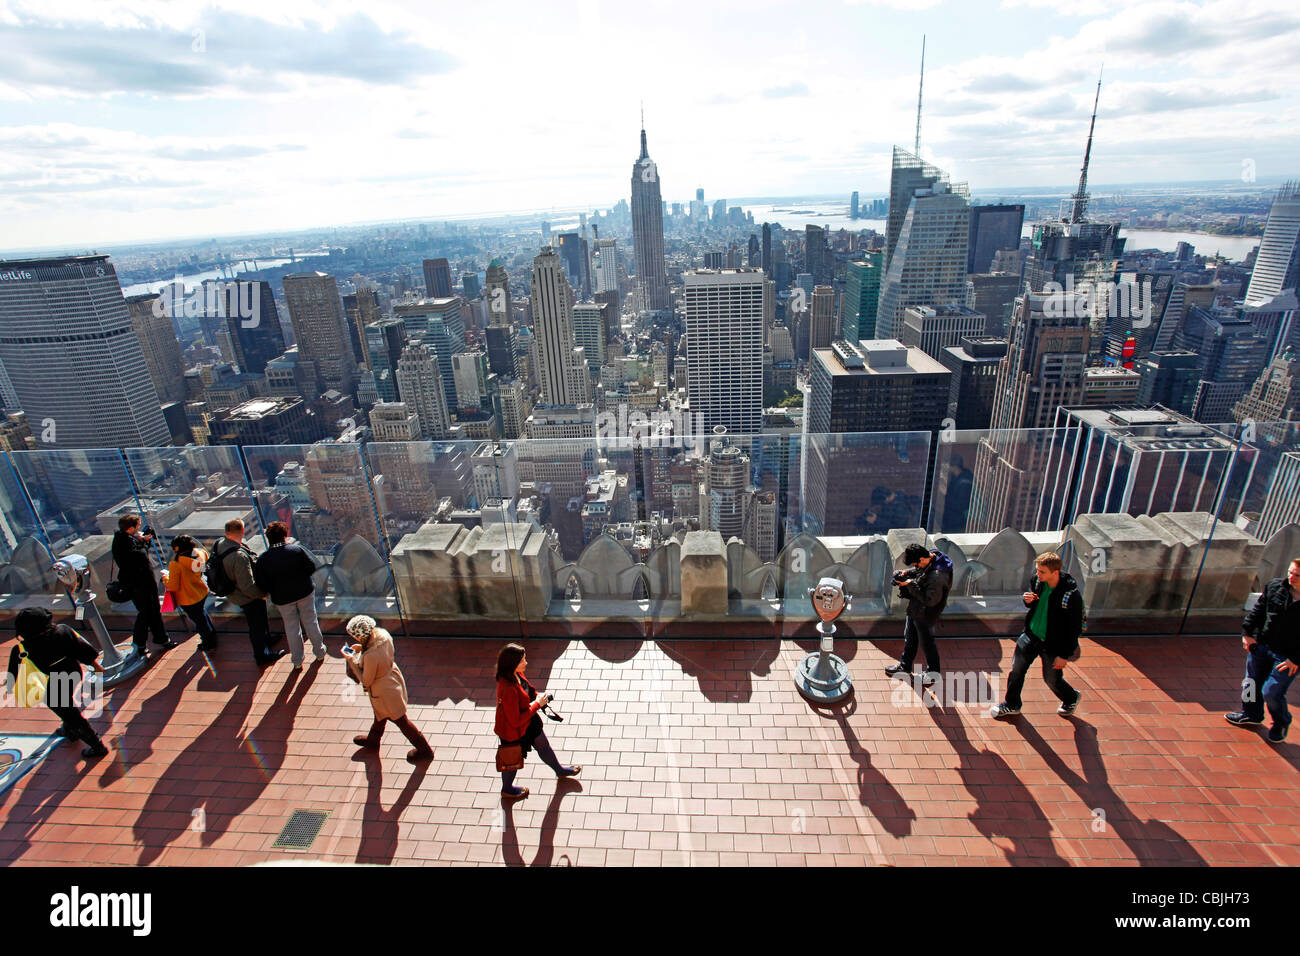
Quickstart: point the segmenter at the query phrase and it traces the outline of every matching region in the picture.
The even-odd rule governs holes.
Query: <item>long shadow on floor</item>
[[[902,837],[910,834],[916,814],[898,791],[880,771],[872,765],[870,753],[863,747],[848,720],[857,710],[856,699],[851,697],[844,703],[829,707],[813,708],[819,715],[831,717],[836,721],[847,745],[849,755],[857,766],[856,774],[860,801],[893,837]]]
[[[527,651],[528,661],[527,678],[540,691],[544,691],[555,662],[568,647],[568,640],[538,638],[521,640],[515,638],[496,642],[419,639],[404,641],[398,648],[397,659],[405,677],[410,705],[432,705],[446,699],[454,701],[469,700],[479,707],[494,707],[496,703],[496,685],[495,672],[497,653],[508,643],[520,643]],[[468,645],[482,650],[481,658],[467,660],[463,651]]]
[[[1212,713],[1240,710],[1241,681],[1245,675],[1246,653],[1241,646],[1240,636],[1219,638],[1190,636],[1178,638],[1168,637],[1157,640],[1146,638],[1098,638],[1095,644],[1116,655],[1130,668],[1152,683],[1173,702],[1197,704]],[[1170,641],[1176,641],[1177,653],[1172,661],[1168,651]]]
[[[151,863],[194,822],[196,810],[202,809],[202,845],[209,846],[226,833],[234,819],[257,800],[283,764],[296,713],[321,668],[313,665],[300,675],[288,671],[278,695],[255,727],[243,732],[257,689],[257,679],[240,682],[217,718],[176,757],[153,786],[132,830],[143,847],[137,864],[144,865]],[[195,771],[212,765],[214,758],[219,761],[219,777],[198,778]]]
[[[104,766],[99,782],[100,787],[108,787],[129,773],[130,768],[146,761],[153,752],[152,743],[163,731],[192,679],[203,670],[210,674],[203,656],[196,651],[177,668],[165,684],[141,702],[139,710],[110,741],[113,752],[110,761]]]
[[[1065,861],[1056,853],[1051,837],[1052,823],[1016,774],[1002,757],[992,750],[978,748],[970,741],[961,715],[956,708],[928,707],[929,715],[957,754],[963,785],[979,805],[967,818],[989,842],[998,837],[1012,840],[1011,850],[1002,850],[1007,860],[1014,864],[1041,864],[1064,865]]]
[[[780,654],[781,644],[774,639],[765,641],[707,642],[686,640],[657,642],[664,653],[679,666],[684,674],[697,680],[702,694],[712,703],[733,703],[749,701],[753,693],[753,676],[765,677]]]
[[[392,863],[399,839],[401,817],[418,790],[428,771],[428,763],[421,763],[414,767],[398,797],[387,810],[382,809],[383,760],[377,753],[362,752],[352,758],[365,763],[367,791],[363,807],[362,832],[355,862],[361,864],[387,865]]]
[[[1110,785],[1107,770],[1101,756],[1096,727],[1072,716],[1076,746],[1083,771],[1082,777],[1068,766],[1029,722],[1022,719],[1016,721],[1016,727],[1054,773],[1092,810],[1095,818],[1116,833],[1142,865],[1166,865],[1203,866],[1208,865],[1187,840],[1166,824],[1154,819],[1140,821]],[[1104,812],[1104,818],[1096,815],[1098,808]]]
[[[526,864],[521,853],[513,818],[514,802],[503,802],[501,811],[503,816],[502,853],[505,865],[511,867],[550,867],[554,862],[554,844],[561,803],[564,797],[570,794],[583,792],[581,782],[571,777],[557,780],[556,789],[549,801],[541,823],[540,840],[538,850],[531,864]]]

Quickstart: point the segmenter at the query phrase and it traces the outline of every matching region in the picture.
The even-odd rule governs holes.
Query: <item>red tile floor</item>
[[[412,864],[609,865],[1199,865],[1300,863],[1300,748],[1269,745],[1259,728],[1231,728],[1220,716],[1235,703],[1243,664],[1239,638],[1129,638],[1085,643],[1084,657],[1066,673],[1084,695],[1077,718],[1062,718],[1035,668],[1026,685],[1024,716],[1012,723],[989,720],[982,705],[922,706],[915,688],[886,680],[881,670],[901,649],[897,640],[842,644],[857,686],[850,706],[818,714],[796,693],[790,674],[805,648],[790,642],[528,641],[531,680],[555,693],[565,723],[546,726],[560,758],[585,765],[579,780],[560,784],[533,754],[519,779],[533,794],[503,809],[493,768],[494,658],[499,641],[399,639],[399,661],[411,691],[413,717],[436,749],[434,761],[415,769],[403,760],[409,744],[390,725],[379,757],[359,757],[350,739],[370,725],[369,705],[343,676],[335,637],[327,662],[295,676],[286,657],[258,678],[241,640],[231,636],[208,669],[193,637],[132,684],[113,690],[98,726],[114,753],[88,766],[71,745],[57,751],[0,798],[0,863],[219,865],[311,861]],[[1013,642],[953,639],[941,643],[945,670],[1006,674]],[[271,848],[292,810],[331,811],[308,852]],[[12,732],[47,732],[56,726],[51,714],[4,709],[0,726]]]

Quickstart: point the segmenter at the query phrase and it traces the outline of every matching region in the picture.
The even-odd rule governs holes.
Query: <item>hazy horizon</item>
[[[627,6],[594,0],[494,6],[490,20],[473,8],[429,10],[409,0],[373,0],[362,12],[339,0],[293,0],[270,9],[251,0],[126,3],[119,0],[0,0],[0,101],[3,105],[0,208],[9,249],[79,248],[190,236],[240,236],[306,229],[302,217],[351,224],[407,220],[415,207],[434,220],[490,210],[585,207],[593,196],[626,197],[644,102],[649,149],[661,172],[665,200],[688,200],[699,186],[710,196],[868,195],[887,188],[891,145],[914,142],[921,35],[927,35],[922,155],[980,193],[988,181],[1047,187],[1076,180],[1098,77],[1106,62],[1090,175],[1094,183],[1133,183],[1159,169],[1168,181],[1232,181],[1248,166],[1261,178],[1293,175],[1300,144],[1300,15],[1280,0],[1250,4],[1145,0],[1120,7],[1083,0],[1063,12],[1045,0],[951,3],[934,0],[859,0],[805,5],[794,12],[768,0],[725,1],[706,8],[676,0]]]

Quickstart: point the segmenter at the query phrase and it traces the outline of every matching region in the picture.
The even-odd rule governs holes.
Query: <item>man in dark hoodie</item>
[[[1083,597],[1071,575],[1062,572],[1060,555],[1047,551],[1036,558],[1036,574],[1022,598],[1027,608],[1024,630],[1017,641],[1005,699],[991,711],[990,717],[1004,718],[1020,714],[1022,703],[1021,692],[1027,671],[1035,658],[1041,657],[1043,678],[1061,703],[1056,713],[1069,717],[1077,710],[1080,693],[1065,681],[1063,674],[1069,660],[1076,653],[1084,619]]]
[[[936,683],[940,676],[940,661],[934,637],[934,629],[945,607],[953,581],[953,562],[944,552],[930,550],[916,543],[906,546],[903,558],[910,570],[897,573],[894,579],[901,596],[908,599],[904,648],[899,663],[886,667],[885,672],[890,677],[900,674],[910,675],[919,644],[924,649],[927,664],[922,681],[927,685]]]
[[[304,548],[297,544],[288,542],[288,528],[283,522],[275,521],[266,526],[268,548],[254,562],[254,579],[259,588],[268,593],[271,601],[277,608],[285,625],[286,638],[294,670],[301,670],[304,660],[303,639],[310,639],[316,662],[324,661],[326,649],[316,610],[313,576],[318,568]]]
[[[49,677],[44,703],[63,721],[58,735],[71,742],[79,739],[89,745],[82,752],[83,758],[92,759],[106,755],[109,751],[77,707],[75,688],[81,681],[83,663],[102,673],[103,667],[97,662],[101,652],[68,625],[53,625],[51,612],[43,608],[25,608],[17,614],[15,624],[21,643],[12,649],[8,664],[11,687],[17,679],[24,652],[33,665]]]
[[[1291,720],[1285,696],[1300,669],[1300,557],[1295,557],[1289,565],[1287,577],[1270,580],[1243,623],[1243,645],[1248,653],[1246,679],[1243,683],[1242,710],[1224,715],[1227,721],[1236,725],[1262,724],[1265,704],[1273,720],[1267,738],[1274,743],[1285,742]]]
[[[141,530],[141,517],[137,514],[129,513],[119,517],[119,529],[114,535],[111,548],[112,557],[118,568],[117,581],[130,592],[130,600],[138,612],[133,627],[133,640],[140,657],[148,657],[147,646],[148,634],[152,631],[155,645],[163,650],[177,646],[167,635],[160,608],[158,583],[151,560],[151,550],[155,539],[151,530],[145,535]]]

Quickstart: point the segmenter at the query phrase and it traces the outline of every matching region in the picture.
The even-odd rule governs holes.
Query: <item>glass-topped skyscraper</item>
[[[1285,184],[1276,196],[1272,205],[1252,273],[1245,300],[1248,307],[1261,305],[1270,301],[1287,289],[1295,289],[1300,278],[1300,182],[1291,181]]]

